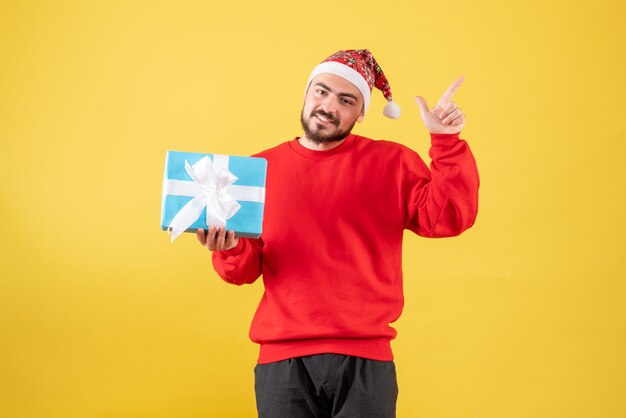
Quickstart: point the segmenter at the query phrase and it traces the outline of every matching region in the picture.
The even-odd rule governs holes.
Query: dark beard
[[[304,118],[304,110],[301,113],[301,124],[305,134],[306,138],[317,144],[336,142],[343,140],[349,135],[356,122],[356,119],[349,128],[345,130],[336,130],[332,133],[328,134],[323,134],[323,129],[318,129],[315,133],[310,129]],[[310,121],[317,113],[328,118],[335,123],[336,127],[340,122],[334,117],[322,111],[312,112],[309,118]]]

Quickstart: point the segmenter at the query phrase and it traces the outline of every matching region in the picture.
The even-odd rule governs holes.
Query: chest
[[[279,162],[268,165],[266,205],[266,220],[275,221],[297,218],[302,221],[315,222],[341,221],[355,223],[384,222],[395,221],[402,212],[399,181],[401,180],[397,168],[379,159],[370,159],[362,161],[352,158],[340,158],[319,162],[308,162],[304,164],[283,165]]]

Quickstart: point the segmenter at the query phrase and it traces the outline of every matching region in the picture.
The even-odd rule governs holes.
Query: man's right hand
[[[227,232],[225,228],[211,225],[208,230],[208,233],[205,233],[204,229],[197,229],[197,235],[198,241],[210,251],[219,251],[232,249],[237,246],[239,238],[235,238],[234,231],[229,231]]]

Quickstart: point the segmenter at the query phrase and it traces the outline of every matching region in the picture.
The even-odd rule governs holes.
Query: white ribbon
[[[191,166],[185,159],[185,170],[193,181],[173,180],[165,179],[163,185],[163,194],[193,197],[190,201],[178,211],[168,227],[172,242],[195,222],[206,206],[206,225],[225,227],[227,220],[234,216],[241,206],[237,201],[245,201],[264,202],[265,189],[261,187],[233,185],[238,178],[228,170],[229,156],[215,154],[213,162],[207,155]]]

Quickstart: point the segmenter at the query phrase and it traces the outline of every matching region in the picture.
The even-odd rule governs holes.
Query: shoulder
[[[264,158],[269,159],[285,152],[289,149],[289,140],[279,144],[275,146],[252,155],[252,157]]]
[[[390,157],[394,156],[404,158],[410,158],[417,156],[417,152],[405,145],[393,141],[381,139],[374,139],[362,136],[357,136],[358,144],[359,144],[358,148],[363,152],[376,154],[380,156],[382,155]]]

